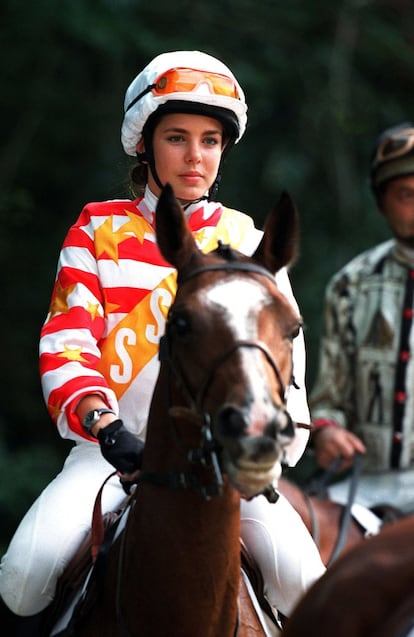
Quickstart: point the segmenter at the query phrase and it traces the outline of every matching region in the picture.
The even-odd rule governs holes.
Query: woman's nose
[[[194,141],[194,142],[189,143],[187,148],[186,159],[189,163],[192,163],[199,162],[201,158],[201,150],[198,142]]]

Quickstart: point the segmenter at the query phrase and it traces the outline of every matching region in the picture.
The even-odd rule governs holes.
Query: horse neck
[[[139,485],[128,532],[130,538],[125,561],[136,599],[143,595],[147,602],[141,612],[146,614],[145,622],[150,622],[153,613],[158,617],[157,634],[168,634],[174,623],[180,626],[180,635],[202,636],[215,635],[222,637],[233,636],[236,616],[240,573],[240,499],[236,491],[226,482],[223,494],[207,499],[190,489],[177,489],[146,481]],[[155,388],[148,426],[142,473],[164,475],[177,470],[186,472],[189,468],[186,456],[187,442],[181,438],[190,429],[190,446],[200,439],[194,423],[174,423],[174,427],[169,419],[162,379]],[[165,615],[165,626],[160,626],[159,600],[170,610]],[[151,609],[152,602],[148,595],[148,590],[154,590],[155,607]],[[142,585],[142,593],[136,590]]]
[[[165,388],[165,378],[162,369],[154,393],[148,423],[143,468],[143,474],[163,476],[175,476],[180,472],[186,475],[194,471],[202,484],[211,485],[214,480],[213,469],[191,464],[188,460],[188,452],[201,444],[201,423],[191,420],[173,419],[169,416]],[[213,527],[226,537],[236,540],[237,553],[240,528],[239,515],[240,495],[227,483],[223,494],[206,499],[196,490],[189,488],[181,488],[175,489],[170,486],[145,485],[147,490],[153,492],[158,502],[162,501],[167,506],[171,519],[175,518],[183,529],[176,528],[178,534],[188,534],[188,525],[182,525],[181,514],[186,513],[194,525],[199,524],[201,534],[208,520],[208,529]],[[212,542],[218,539],[213,532]],[[226,520],[225,530],[221,528]],[[178,399],[174,396],[174,406]],[[168,503],[172,505],[169,510]]]

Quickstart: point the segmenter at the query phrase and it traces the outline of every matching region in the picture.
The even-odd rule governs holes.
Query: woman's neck
[[[207,194],[205,196],[195,201],[184,201],[179,200],[184,210],[185,214],[187,218],[198,208],[199,208],[201,203],[207,201]],[[158,201],[158,197],[152,191],[147,183],[144,193],[144,199],[145,203],[149,210],[155,212]]]

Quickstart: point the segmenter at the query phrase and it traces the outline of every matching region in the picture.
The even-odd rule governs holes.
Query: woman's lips
[[[193,171],[189,172],[186,172],[181,174],[180,176],[183,180],[191,182],[196,182],[202,179],[202,175],[199,172]]]

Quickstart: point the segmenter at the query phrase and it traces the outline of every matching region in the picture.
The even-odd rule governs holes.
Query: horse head
[[[203,442],[198,446],[201,460],[218,458],[220,466],[235,488],[248,498],[263,491],[279,477],[285,448],[294,435],[294,426],[286,408],[286,396],[293,378],[292,361],[293,340],[300,332],[301,318],[277,286],[274,274],[295,259],[298,233],[298,215],[291,198],[285,193],[266,222],[261,242],[252,257],[247,257],[227,246],[220,245],[216,250],[205,254],[199,249],[187,223],[185,215],[171,188],[168,184],[161,194],[156,212],[156,232],[158,245],[163,257],[177,269],[177,294],[168,316],[165,335],[160,344],[161,365],[166,364],[173,378],[169,413],[173,419],[191,421],[199,425],[198,432],[203,431]]]

